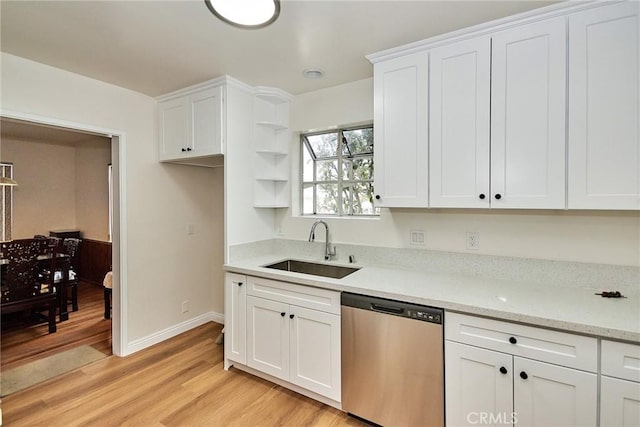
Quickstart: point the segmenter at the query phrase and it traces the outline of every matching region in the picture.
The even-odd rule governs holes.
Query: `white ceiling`
[[[2,51],[84,75],[150,95],[155,96],[226,74],[252,85],[274,86],[296,94],[366,78],[372,76],[372,67],[364,55],[546,5],[550,1],[466,1],[282,0],[280,18],[269,27],[256,30],[241,30],[221,22],[210,13],[202,0],[164,1],[12,1],[2,0],[0,4],[1,22],[0,47]],[[309,80],[302,77],[302,71],[308,68],[320,68],[326,73],[322,80]]]

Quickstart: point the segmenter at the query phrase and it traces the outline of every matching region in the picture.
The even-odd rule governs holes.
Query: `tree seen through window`
[[[373,176],[374,172],[373,153],[374,142],[372,126],[361,127],[306,134],[301,135],[302,153],[302,214],[343,215],[379,215],[379,209],[374,206]]]

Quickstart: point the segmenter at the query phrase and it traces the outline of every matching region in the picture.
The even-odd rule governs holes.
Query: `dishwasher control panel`
[[[435,323],[441,323],[441,314],[437,313],[434,313],[426,311],[412,310],[407,310],[406,312],[408,317],[415,319]]]
[[[442,325],[444,313],[443,309],[406,302],[387,299],[345,292],[341,293],[341,305],[376,312],[381,314],[397,316],[421,321],[436,324]]]

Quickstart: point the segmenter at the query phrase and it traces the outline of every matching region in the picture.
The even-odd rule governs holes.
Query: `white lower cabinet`
[[[295,384],[338,401],[341,401],[341,336],[340,331],[341,321],[340,316],[294,306],[290,306],[290,312],[293,317],[290,326],[290,381]]]
[[[600,425],[603,427],[635,427],[640,426],[640,383],[605,376],[601,376],[601,408]]]
[[[225,359],[234,361],[245,364],[246,362],[246,276],[232,273],[225,274],[225,343],[224,347]]]
[[[248,366],[340,402],[341,389],[340,384],[340,316],[252,296],[247,296],[248,322],[247,326],[248,350]]]
[[[246,277],[245,295],[241,296],[238,290],[230,278],[238,275],[227,274],[227,289],[226,302],[236,307],[226,308],[227,313],[240,313],[242,304],[246,306],[244,322],[234,315],[227,316],[234,324],[230,327],[233,337],[225,341],[226,367],[233,365],[228,361],[234,361],[337,402],[341,402],[341,333],[339,292],[253,277]],[[234,337],[246,338],[246,357],[243,361],[234,353]],[[243,328],[244,335],[239,332],[238,328]],[[229,326],[225,323],[225,335]]]
[[[447,426],[477,425],[560,426],[597,426],[598,383],[597,367],[591,360],[597,360],[597,343],[596,339],[504,322],[447,312],[445,316],[445,370],[446,416]],[[566,365],[587,366],[592,372],[557,365],[558,360],[563,361],[566,346],[579,349],[574,352],[575,357]],[[477,347],[480,342],[487,348]]]
[[[596,426],[597,420],[597,374],[577,370],[522,358],[514,357],[514,421],[519,426],[559,427],[578,426]]]
[[[446,340],[445,349],[446,421],[448,426],[477,425],[475,424],[490,425],[510,424],[513,410],[513,363],[511,355],[454,342]]]
[[[602,340],[601,355],[600,411],[600,427],[623,427],[640,426],[640,345]]]
[[[251,296],[247,296],[247,313],[248,321],[247,334],[248,354],[247,365],[280,379],[289,380],[289,334],[288,304]]]

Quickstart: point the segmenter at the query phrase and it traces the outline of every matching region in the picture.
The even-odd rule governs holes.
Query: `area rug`
[[[4,397],[11,394],[78,368],[106,357],[106,355],[90,346],[84,345],[14,368],[0,374],[0,396]]]

